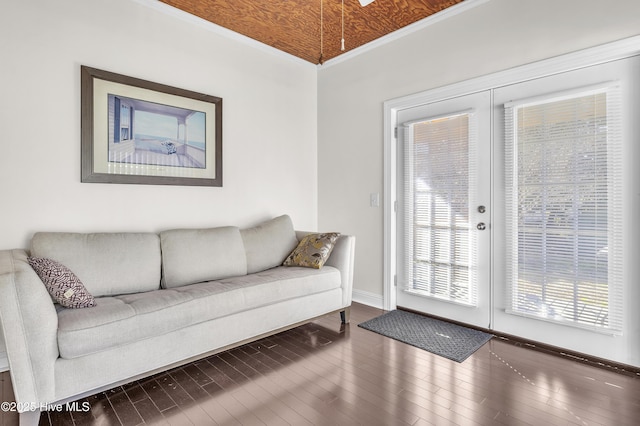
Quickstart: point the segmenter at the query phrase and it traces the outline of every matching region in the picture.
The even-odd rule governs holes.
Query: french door
[[[483,327],[489,327],[491,219],[491,204],[490,93],[487,91],[405,109],[398,113],[398,169],[403,171],[398,180],[398,267],[396,300],[398,306],[432,314]]]
[[[638,327],[636,314],[625,311],[625,299],[635,297],[639,291],[625,276],[625,269],[632,266],[624,261],[631,247],[625,244],[626,236],[634,232],[626,218],[630,216],[629,194],[624,192],[637,184],[636,166],[632,162],[634,146],[637,142],[638,126],[634,111],[638,111],[638,90],[636,86],[640,69],[640,58],[633,57],[494,89],[494,121],[496,150],[495,171],[505,189],[496,192],[495,202],[504,207],[495,211],[494,233],[501,236],[501,243],[495,246],[495,295],[493,325],[495,330],[587,354],[628,363],[639,353],[629,348],[639,339],[631,330]]]
[[[440,101],[434,95],[396,103],[394,124],[397,128],[395,155],[395,206],[390,215],[395,227],[392,269],[395,273],[395,305],[598,357],[638,366],[640,362],[640,312],[636,307],[640,294],[639,277],[640,227],[635,219],[640,208],[640,169],[637,165],[640,128],[640,55],[542,76],[534,76],[456,97],[454,93]]]

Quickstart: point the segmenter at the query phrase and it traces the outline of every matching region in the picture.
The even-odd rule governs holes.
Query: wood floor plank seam
[[[461,364],[360,328],[356,325],[383,313],[380,309],[354,303],[350,324],[342,325],[336,315],[324,316],[311,323],[82,399],[91,406],[89,411],[44,412],[41,418],[41,425],[123,425],[222,425],[314,426],[319,425],[412,425],[565,425],[635,425],[640,415],[640,381],[637,377],[605,369],[493,338]],[[13,401],[9,373],[0,373],[2,401]],[[16,426],[19,418],[15,412],[0,412],[0,426]]]

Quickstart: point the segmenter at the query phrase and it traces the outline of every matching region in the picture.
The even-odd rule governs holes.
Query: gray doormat
[[[394,310],[360,324],[358,326],[377,333],[425,350],[457,362],[462,362],[492,338],[491,334],[409,312],[400,310]]]

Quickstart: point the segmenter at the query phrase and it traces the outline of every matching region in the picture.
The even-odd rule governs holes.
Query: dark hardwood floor
[[[548,425],[637,425],[640,421],[640,379],[493,339],[462,363],[457,363],[359,328],[356,324],[381,314],[381,310],[354,303],[351,314],[351,324],[341,327],[338,315],[326,316],[313,323],[199,361],[80,401],[79,410],[43,413],[40,424],[65,425],[291,425]],[[13,396],[8,373],[1,373],[1,401],[11,401]],[[0,426],[18,424],[15,413],[1,412]],[[81,407],[91,407],[86,413]]]

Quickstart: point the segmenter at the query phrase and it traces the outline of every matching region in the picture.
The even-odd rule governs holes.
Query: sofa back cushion
[[[290,217],[287,215],[283,215],[265,222],[255,227],[241,230],[241,233],[246,253],[248,273],[254,273],[282,265],[285,259],[298,244],[295,231]]]
[[[202,282],[243,275],[247,275],[247,263],[242,239],[239,228],[230,226],[217,228],[201,229],[178,229],[165,231],[160,234],[162,253],[162,267],[163,271],[162,284],[163,288],[172,288]]]
[[[161,263],[160,242],[157,234],[149,233],[69,233],[41,232],[35,234],[31,243],[31,256],[52,259],[62,264],[72,271],[84,285],[89,293],[95,297],[134,293],[160,289]]]

